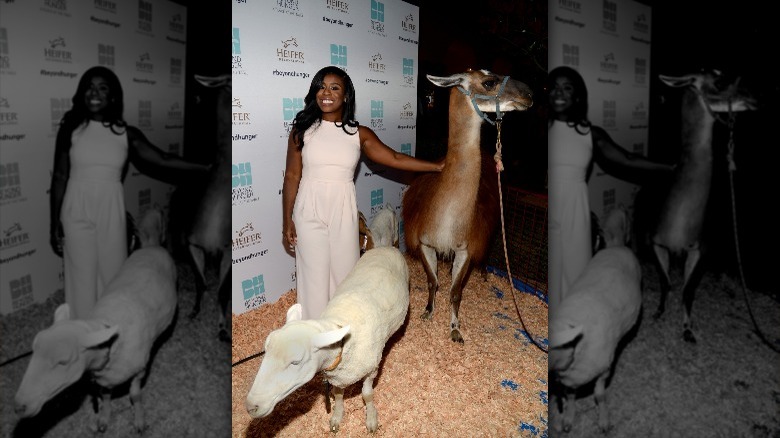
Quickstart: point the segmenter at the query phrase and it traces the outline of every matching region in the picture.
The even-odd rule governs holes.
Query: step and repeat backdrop
[[[60,119],[69,110],[81,75],[90,67],[100,65],[110,68],[119,76],[124,92],[124,118],[128,123],[141,129],[151,142],[164,151],[182,154],[185,89],[186,7],[166,0],[96,0],[92,1],[32,0],[28,1],[4,1],[0,10],[0,313],[8,314],[45,299],[64,286],[62,261],[49,247],[49,189],[53,167],[55,140]],[[135,218],[153,204],[167,206],[173,187],[143,175],[131,166],[125,181],[126,208]]]
[[[629,151],[647,155],[649,105],[651,26],[651,7],[629,0],[603,0],[598,2],[582,0],[549,0],[549,69],[564,65],[576,69],[584,78],[589,94],[589,118],[592,123],[605,129],[614,141]],[[591,210],[600,217],[603,213],[620,204],[633,211],[634,197],[640,187],[608,175],[596,164],[593,169],[589,183]]]
[[[323,67],[333,65],[340,67],[350,75],[355,86],[357,99],[356,117],[360,123],[373,129],[382,141],[395,150],[415,155],[419,26],[419,8],[401,0],[280,0],[257,2],[233,1],[232,36],[232,224],[232,303],[234,313],[239,314],[277,300],[284,293],[296,287],[294,255],[287,252],[282,240],[282,189],[288,137],[295,114],[301,110],[313,76]],[[358,208],[369,221],[389,202],[399,214],[404,184],[389,171],[360,161],[356,183]]]

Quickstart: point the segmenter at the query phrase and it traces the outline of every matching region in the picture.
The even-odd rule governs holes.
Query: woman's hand
[[[285,223],[283,227],[283,236],[285,241],[288,245],[290,250],[294,251],[297,244],[297,234],[294,223],[291,219]]]
[[[64,235],[61,224],[57,224],[59,225],[51,231],[50,236],[50,244],[55,254],[60,257],[63,257]]]

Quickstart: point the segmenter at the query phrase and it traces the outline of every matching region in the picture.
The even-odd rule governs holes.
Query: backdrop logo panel
[[[232,251],[238,251],[262,243],[262,234],[254,229],[253,222],[248,222],[233,234],[236,234],[232,240]]]
[[[104,66],[108,67],[113,69],[115,65],[115,61],[116,57],[115,52],[115,46],[107,44],[98,43],[98,64]]]
[[[72,63],[72,52],[67,49],[66,38],[59,36],[58,37],[54,37],[47,40],[47,44],[43,50],[44,59],[48,62],[64,63],[68,64]]]
[[[401,82],[402,86],[410,87],[414,87],[416,83],[415,69],[414,64],[414,60],[409,58],[402,58],[402,80]]]
[[[618,10],[617,3],[607,0],[603,0],[602,19],[602,29],[606,32],[613,33],[617,32],[617,18]]]
[[[137,30],[141,33],[151,36],[153,36],[152,29],[153,31],[153,6],[152,2],[148,2],[143,0],[138,0]]]
[[[0,74],[7,74],[11,75],[16,73],[11,70],[11,59],[9,51],[9,46],[8,33],[6,27],[0,27]]]
[[[56,135],[61,120],[65,113],[71,108],[72,104],[71,98],[50,98],[51,129],[50,133],[52,137]]]
[[[373,73],[379,73],[384,74],[386,70],[386,66],[383,61],[383,57],[381,53],[378,53],[370,57],[368,64],[368,70]],[[386,80],[384,83],[387,84]]]
[[[244,307],[248,310],[250,310],[258,307],[266,302],[264,275],[258,275],[241,281],[243,295]]]
[[[582,10],[581,2],[572,0],[558,0],[558,5],[560,9],[575,13],[580,14]]]
[[[243,108],[240,97],[233,97],[232,100],[232,126],[241,125],[251,125],[251,117],[250,113]]]
[[[370,105],[371,105],[370,114],[370,118],[371,128],[375,131],[385,131],[384,122],[384,101],[380,100],[373,100],[372,98]]]
[[[562,61],[563,65],[572,67],[576,69],[579,65],[580,56],[579,55],[580,50],[579,46],[571,44],[564,44],[562,51],[563,56]]]
[[[113,14],[117,14],[117,4],[115,1],[107,0],[94,0],[94,5],[95,9],[105,12],[108,12]]]
[[[0,126],[12,126],[18,124],[18,113],[12,110],[12,108],[7,98],[0,98]]]
[[[34,297],[32,281],[32,274],[27,274],[18,278],[12,279],[8,282],[12,304],[12,310],[15,311],[23,308],[33,303],[34,301]]]
[[[8,227],[0,230],[0,252],[28,244],[30,241],[30,236],[29,232],[25,231],[20,222],[14,222]]]
[[[43,5],[40,9],[41,11],[58,15],[66,17],[72,17],[68,9],[68,0],[44,0]]]
[[[281,45],[276,48],[276,56],[278,61],[289,63],[305,63],[304,54],[298,41],[298,37],[294,36],[291,36],[281,41]]]
[[[347,45],[330,44],[330,61],[332,65],[340,67],[345,70],[348,66],[347,49]]]
[[[254,192],[252,181],[252,169],[250,161],[236,164],[232,164],[232,205],[234,206],[256,201],[258,199]]]
[[[349,2],[341,0],[326,0],[325,4],[327,9],[331,10],[345,14],[349,14],[349,9],[350,5]]]
[[[0,205],[6,205],[27,200],[22,194],[21,175],[20,166],[18,162],[10,162],[6,163],[0,163]]]
[[[272,11],[279,13],[293,16],[298,17],[302,17],[304,16],[299,6],[299,0],[273,0],[275,4]]]
[[[137,126],[144,130],[152,130],[153,128],[152,122],[153,118],[152,104],[152,100],[138,100],[138,115]]]
[[[370,24],[369,33],[377,36],[386,37],[385,28],[385,7],[384,3],[375,0],[371,0],[370,20]]]

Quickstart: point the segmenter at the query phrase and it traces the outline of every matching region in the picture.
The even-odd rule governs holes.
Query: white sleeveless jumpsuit
[[[348,128],[355,135],[349,135],[333,122],[322,121],[313,125],[305,133],[302,154],[302,175],[292,215],[297,234],[296,260],[297,302],[302,304],[303,319],[318,319],[337,287],[359,260],[358,229],[358,216],[354,180],[356,167],[360,157],[360,142],[357,128]]]
[[[70,161],[70,172],[60,217],[64,233],[64,275],[65,299],[70,307],[72,319],[82,319],[88,316],[109,281],[116,275],[127,256],[126,213],[122,180],[122,172],[128,153],[128,139],[124,128],[113,128],[122,135],[118,135],[97,121],[89,121],[87,125],[78,127],[71,136]]]
[[[591,241],[589,196],[586,178],[586,172],[592,158],[592,137],[589,130],[584,136],[562,121],[555,120],[548,131],[548,166],[549,170],[548,187],[549,210],[548,216],[548,300],[551,314],[567,295],[572,284],[579,276],[592,256]]]

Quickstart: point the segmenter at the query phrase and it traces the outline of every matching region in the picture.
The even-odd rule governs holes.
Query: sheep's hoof
[[[107,424],[100,422],[102,423],[98,423],[98,425],[97,429],[99,433],[105,433],[107,430],[108,426]]]
[[[457,342],[463,344],[464,344],[464,340],[462,337],[461,333],[457,330],[452,330],[451,333],[451,339],[453,342]]]
[[[337,433],[339,430],[339,425],[337,424],[333,425],[331,425],[330,430],[331,433]]]

